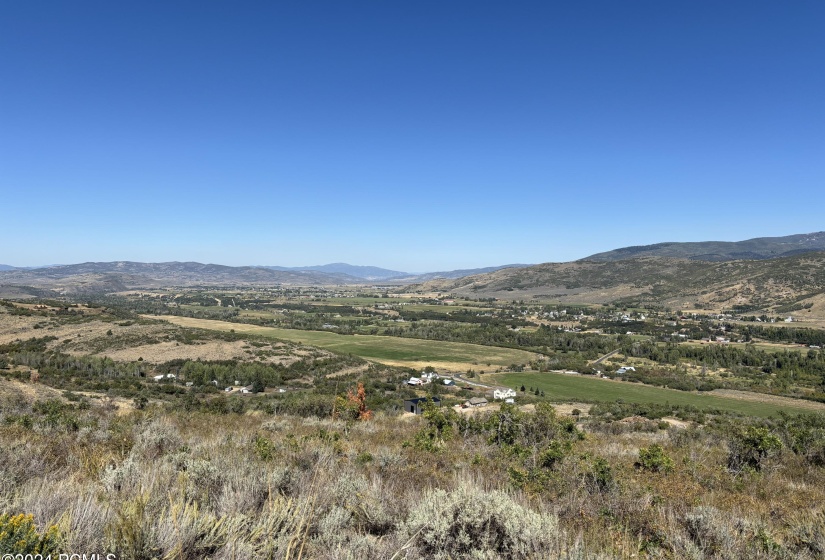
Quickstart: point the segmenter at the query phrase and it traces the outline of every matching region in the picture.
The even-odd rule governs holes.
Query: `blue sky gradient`
[[[772,2],[380,2],[8,2],[0,3],[0,262],[14,265],[119,260],[301,265],[340,261],[412,271],[570,260],[617,247],[666,241],[734,240],[823,230],[825,179],[825,3],[820,1]]]

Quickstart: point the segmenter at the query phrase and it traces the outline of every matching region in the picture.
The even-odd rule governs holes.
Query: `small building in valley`
[[[486,398],[478,397],[473,397],[464,403],[464,407],[467,408],[482,407],[487,406],[488,402]]]
[[[516,391],[510,388],[504,389],[495,389],[493,392],[493,398],[497,400],[512,398],[516,397]]]
[[[422,397],[418,398],[404,400],[404,411],[416,414],[422,414],[425,404],[431,401],[435,406],[440,407],[441,405],[441,400],[437,397]]]

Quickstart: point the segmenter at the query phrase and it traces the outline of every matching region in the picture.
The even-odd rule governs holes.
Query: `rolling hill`
[[[565,263],[549,263],[517,269],[505,269],[490,273],[453,280],[436,280],[408,287],[408,291],[430,292],[434,291],[447,292],[460,296],[518,299],[540,298],[572,303],[604,303],[613,302],[644,305],[654,304],[687,309],[728,309],[762,311],[780,314],[798,312],[811,313],[825,317],[825,252],[815,252],[774,259],[714,262],[658,257],[643,257],[614,261],[585,260]]]
[[[592,255],[581,260],[594,261],[613,261],[643,257],[666,257],[705,261],[723,261],[747,259],[769,259],[816,251],[825,251],[825,232],[806,233],[781,237],[764,237],[735,242],[712,241],[704,242],[667,242],[650,245],[626,247]]]

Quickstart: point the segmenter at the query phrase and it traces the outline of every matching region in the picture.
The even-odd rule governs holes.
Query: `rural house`
[[[516,391],[510,388],[504,389],[495,389],[493,392],[493,398],[497,400],[512,398],[516,397]]]
[[[423,408],[427,401],[431,401],[435,406],[440,407],[441,405],[441,400],[437,397],[423,397],[404,400],[404,411],[416,414],[418,415],[423,413]]]
[[[480,397],[473,397],[464,403],[464,408],[482,407],[487,406],[488,402],[487,399]]]

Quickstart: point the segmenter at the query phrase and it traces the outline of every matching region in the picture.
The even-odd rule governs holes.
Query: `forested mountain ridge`
[[[808,252],[825,250],[825,232],[815,232],[815,233],[801,234],[779,237],[764,237],[735,242],[714,241],[702,242],[667,242],[641,246],[630,246],[592,255],[581,260],[600,261],[612,261],[643,257],[660,257],[683,258],[704,261],[723,261],[749,259],[770,259]]]

